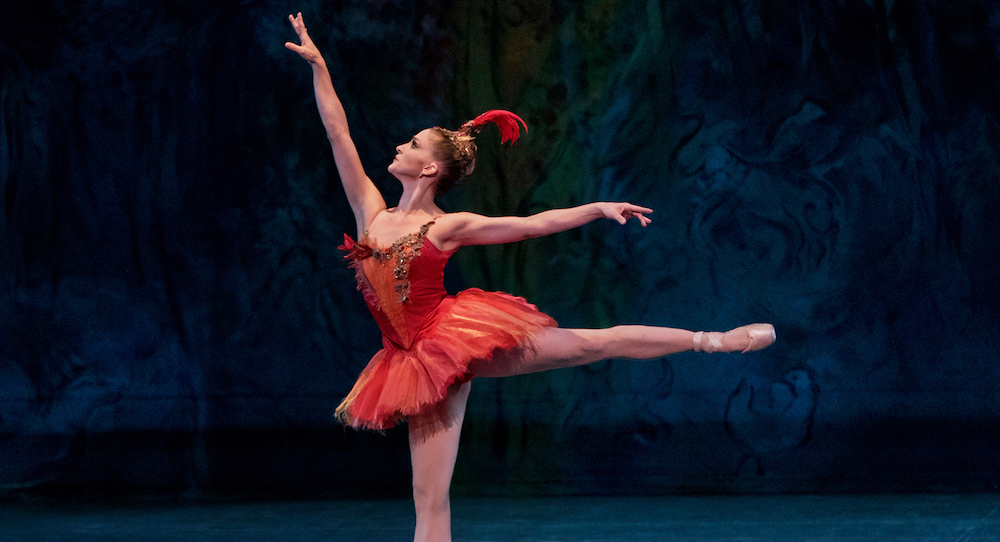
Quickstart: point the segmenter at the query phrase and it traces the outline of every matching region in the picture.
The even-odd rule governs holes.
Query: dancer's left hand
[[[624,225],[629,218],[635,218],[639,221],[641,226],[645,227],[647,224],[651,223],[651,219],[644,215],[654,212],[652,209],[625,202],[617,202],[613,203],[607,202],[602,202],[598,204],[605,217],[616,221]]]

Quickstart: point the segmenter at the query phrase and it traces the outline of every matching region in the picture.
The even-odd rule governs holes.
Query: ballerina
[[[461,246],[508,243],[565,231],[604,217],[624,225],[633,218],[643,227],[650,223],[651,209],[625,202],[597,202],[571,208],[550,210],[526,217],[489,217],[467,212],[446,213],[434,202],[474,169],[476,157],[475,135],[488,123],[499,126],[502,143],[516,141],[525,122],[513,113],[497,110],[484,113],[454,131],[438,127],[426,128],[398,147],[388,170],[403,186],[398,205],[390,208],[363,168],[324,59],[308,34],[301,13],[288,17],[301,43],[284,44],[311,64],[316,102],[332,148],[338,172],[356,221],[357,240],[345,235],[344,249],[355,272],[358,287],[383,334],[383,348],[375,354],[335,413],[340,421],[358,429],[386,430],[405,420],[408,424],[414,503],[416,515],[414,542],[447,542],[451,540],[449,493],[471,381],[475,377],[500,377],[589,364],[609,358],[652,359],[691,350],[706,352],[747,352],[765,348],[776,340],[771,324],[752,324],[721,333],[637,325],[622,325],[604,329],[566,329],[521,297],[473,288],[449,296],[443,287],[443,269],[448,260]]]

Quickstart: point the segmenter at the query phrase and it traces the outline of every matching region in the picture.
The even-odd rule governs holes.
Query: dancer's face
[[[434,148],[431,138],[431,129],[425,129],[417,134],[409,141],[396,147],[397,153],[387,170],[401,180],[405,178],[417,178],[423,175],[432,175],[437,172],[437,161],[435,157]]]

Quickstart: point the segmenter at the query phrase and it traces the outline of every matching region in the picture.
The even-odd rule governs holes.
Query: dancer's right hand
[[[304,59],[313,64],[321,64],[325,62],[321,54],[309,36],[305,27],[301,12],[294,16],[289,14],[289,19],[300,40],[301,44],[297,45],[291,42],[286,42],[285,47],[297,53]]]

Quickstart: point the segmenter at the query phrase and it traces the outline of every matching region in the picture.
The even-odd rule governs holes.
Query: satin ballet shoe
[[[727,335],[735,333],[745,333],[747,340],[746,346],[740,353],[744,353],[763,349],[774,343],[776,339],[775,328],[770,324],[757,323],[739,327],[727,332],[696,332],[694,336],[694,351],[699,352],[711,353],[716,352],[734,352],[740,347],[730,348],[725,345]],[[705,338],[705,344],[701,344]]]

